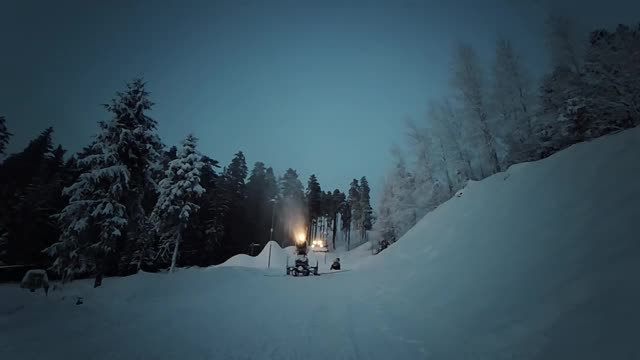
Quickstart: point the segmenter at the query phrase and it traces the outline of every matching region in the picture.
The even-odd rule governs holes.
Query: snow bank
[[[269,258],[270,244],[271,246],[271,267],[285,268],[286,264],[287,258],[293,256],[294,252],[294,247],[292,246],[282,249],[276,241],[269,242],[257,256],[251,256],[243,254],[235,255],[222,264],[218,265],[218,267],[245,267],[266,269],[269,263]]]
[[[351,259],[355,261],[363,256],[370,255],[370,249],[368,252],[361,250],[369,246],[364,243],[359,251],[345,252],[316,253],[311,251],[307,254],[311,265],[319,264],[319,271],[327,271],[332,261],[338,256],[344,265],[346,259]],[[254,256],[244,255],[246,254],[235,255],[222,264],[215,267],[240,267],[260,269],[267,269],[269,256],[269,242],[258,255]],[[289,258],[289,264],[292,264],[295,255],[295,246],[290,246],[285,248],[281,248],[278,243],[272,241],[271,256],[271,264],[270,268],[276,271],[284,271],[287,264],[287,258]]]
[[[389,304],[388,316],[398,321],[404,319],[393,331],[400,336],[418,338],[434,359],[548,359],[623,359],[640,358],[640,349],[637,345],[637,325],[640,321],[640,282],[636,279],[640,271],[640,181],[640,129],[634,129],[586,143],[578,144],[542,161],[514,166],[507,171],[472,185],[425,217],[401,239],[379,255],[370,258],[360,267],[378,280],[379,295]]]

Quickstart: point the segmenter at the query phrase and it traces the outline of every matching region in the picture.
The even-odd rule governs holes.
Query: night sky
[[[424,119],[428,100],[448,95],[450,60],[453,46],[459,41],[471,43],[489,61],[498,36],[510,38],[531,72],[538,76],[547,66],[543,35],[544,15],[556,8],[573,13],[584,31],[621,22],[636,23],[640,20],[640,1],[572,1],[559,5],[549,1],[274,1],[58,1],[0,0],[0,114],[4,114],[13,137],[9,152],[18,151],[47,126],[55,126],[55,141],[73,152],[79,150],[97,130],[97,121],[110,117],[101,106],[134,77],[143,76],[156,104],[151,114],[159,123],[159,132],[165,143],[173,146],[190,131],[200,138],[201,151],[227,165],[236,151],[244,150],[250,170],[255,161],[263,161],[280,175],[288,166],[298,170],[304,184],[311,173],[316,173],[325,191],[338,187],[345,191],[352,177],[368,176],[376,199],[383,175],[390,164],[389,146],[404,141],[404,119]]]

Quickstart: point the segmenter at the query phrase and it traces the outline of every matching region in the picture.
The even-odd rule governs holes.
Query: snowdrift
[[[637,325],[640,321],[640,283],[637,277],[640,273],[640,160],[640,128],[632,130],[576,145],[539,162],[520,164],[480,182],[472,183],[454,198],[427,215],[399,241],[378,256],[370,258],[361,266],[379,280],[380,295],[390,304],[389,315],[397,320],[406,319],[406,326],[394,330],[419,339],[434,359],[640,359],[640,349],[637,345]]]
[[[221,267],[244,267],[266,269],[269,264],[269,258],[270,244],[271,246],[271,267],[281,268],[284,269],[286,265],[287,257],[293,256],[294,252],[294,247],[292,246],[282,249],[277,242],[273,241],[267,243],[261,252],[255,256],[251,256],[244,254],[236,255],[230,258],[222,264],[216,266]]]
[[[216,267],[241,267],[259,269],[268,269],[269,261],[269,244],[268,242],[259,255],[253,256],[242,254],[236,255]],[[295,256],[295,246],[290,246],[282,249],[277,242],[271,241],[271,256],[270,269],[276,272],[284,272],[287,264],[287,258],[289,258],[289,264],[293,263]],[[310,250],[308,257],[311,265],[315,265],[317,260],[321,271],[327,270],[331,262],[336,257],[340,257],[342,253],[315,253]]]

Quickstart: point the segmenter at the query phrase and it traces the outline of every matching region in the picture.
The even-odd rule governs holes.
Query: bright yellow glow
[[[302,233],[298,233],[296,237],[297,241],[300,242],[304,242],[306,239],[304,234]]]

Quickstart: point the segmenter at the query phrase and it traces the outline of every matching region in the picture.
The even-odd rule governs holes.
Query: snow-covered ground
[[[640,242],[640,160],[640,129],[635,129],[575,146],[542,161],[518,165],[488,179],[470,184],[461,194],[429,214],[404,237],[377,256],[371,256],[367,243],[349,254],[329,254],[328,261],[338,255],[349,272],[306,278],[265,276],[283,272],[282,261],[291,250],[272,247],[272,271],[264,270],[264,252],[256,258],[238,257],[221,266],[199,269],[186,269],[173,274],[142,274],[120,279],[106,279],[102,288],[92,289],[89,281],[80,281],[48,295],[28,293],[14,285],[0,286],[0,359],[305,359],[640,359],[637,325],[640,321]],[[84,304],[75,306],[76,296],[83,296]]]
[[[266,270],[270,273],[285,273],[287,264],[293,264],[295,260],[294,253],[295,249],[294,245],[283,249],[275,242],[269,242],[257,256],[251,256],[243,254],[234,256],[222,264],[216,267],[239,267],[252,268]],[[342,261],[345,256],[349,257],[357,253],[350,254],[339,252],[330,252],[326,253],[322,252],[317,253],[310,251],[308,255],[310,265],[315,266],[317,262],[320,271],[327,271],[336,257],[340,257]]]

